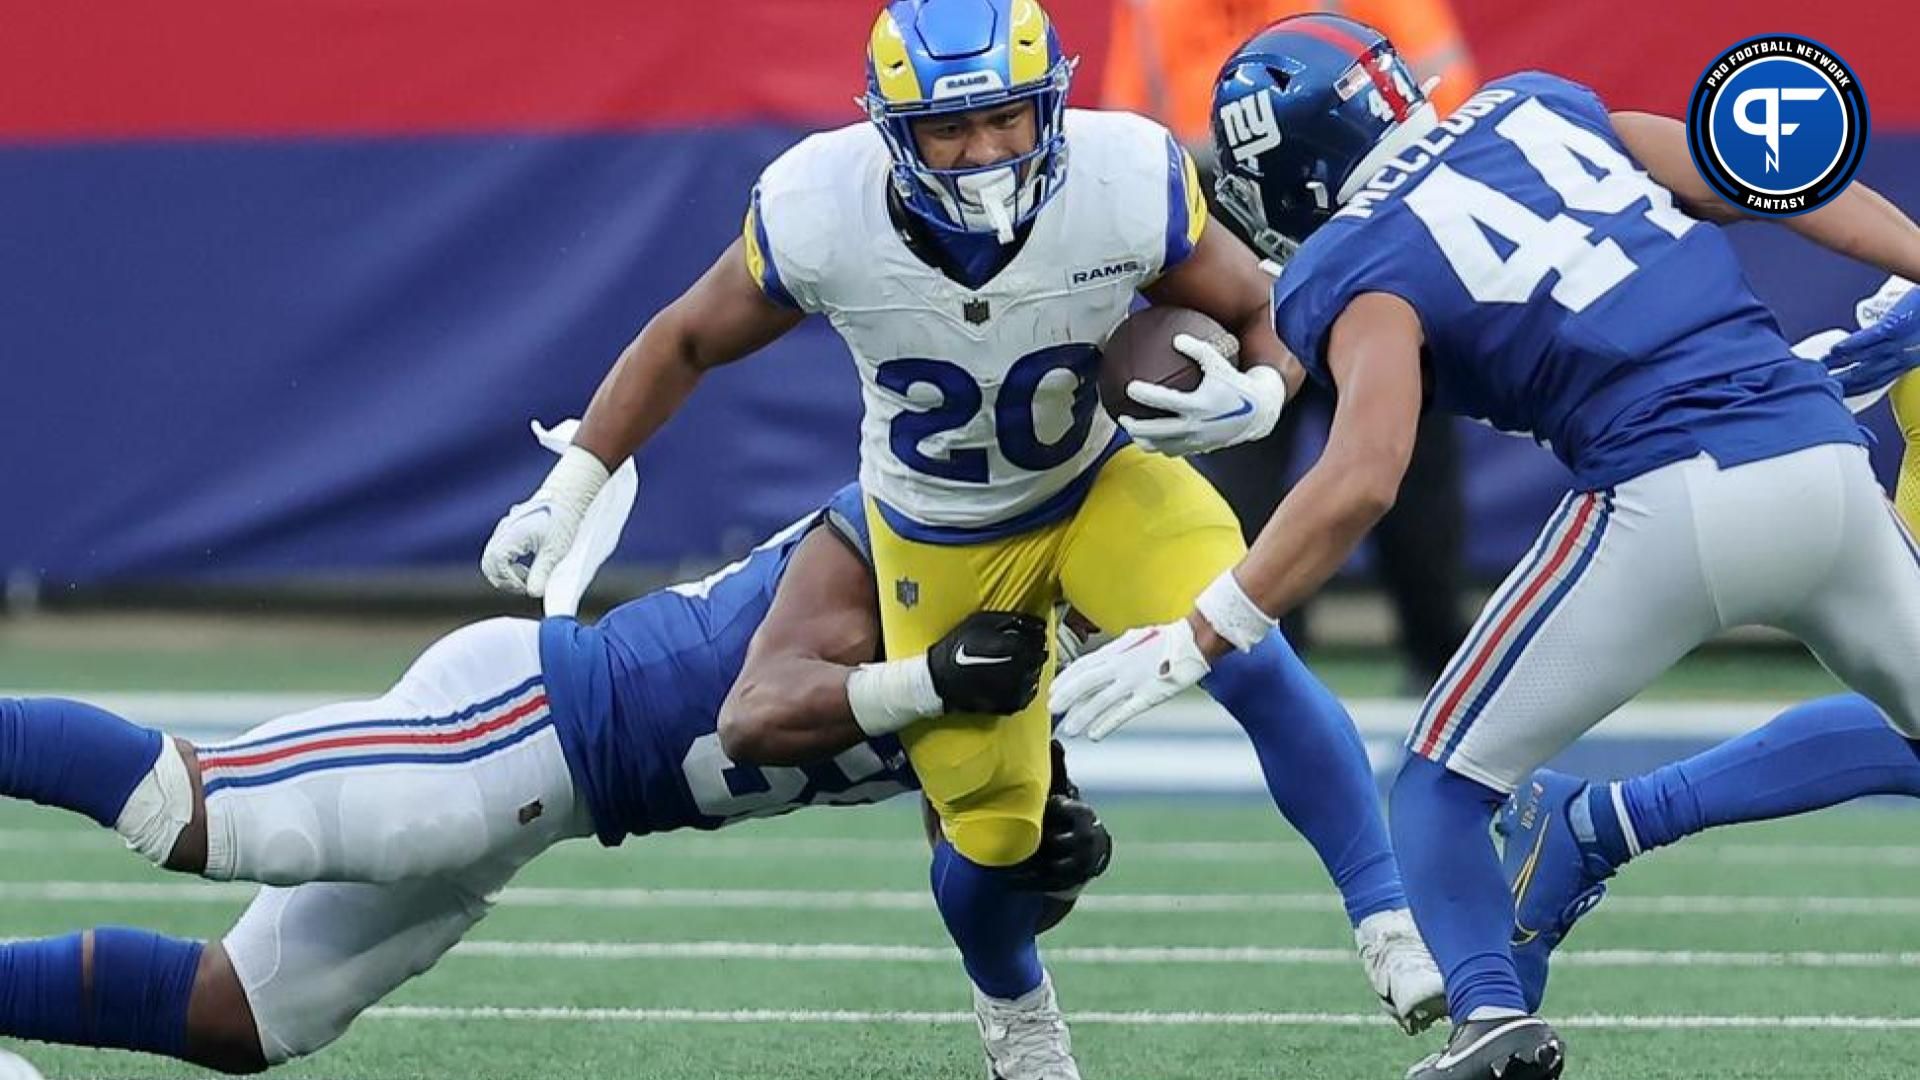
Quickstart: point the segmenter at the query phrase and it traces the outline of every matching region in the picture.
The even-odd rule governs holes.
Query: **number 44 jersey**
[[[1380,172],[1300,248],[1274,289],[1277,332],[1319,381],[1331,383],[1325,350],[1332,325],[1353,298],[1372,291],[1397,295],[1415,309],[1425,332],[1427,378],[1433,406],[1545,443],[1573,472],[1580,488],[1601,489],[1666,464],[1707,453],[1725,468],[1825,443],[1865,441],[1821,366],[1794,359],[1770,311],[1753,295],[1720,228],[1687,216],[1628,154],[1601,103],[1588,89],[1549,74],[1525,73],[1495,81]]]
[[[1075,484],[1114,447],[1118,429],[1097,403],[1098,350],[1129,311],[1136,290],[1188,255],[1205,223],[1206,209],[1191,163],[1162,127],[1132,114],[1069,110],[1065,122],[1067,177],[1030,223],[1023,245],[1007,265],[977,289],[962,285],[921,260],[904,242],[889,206],[892,161],[878,132],[868,122],[811,136],[770,165],[760,179],[744,233],[749,269],[764,292],[777,302],[825,315],[852,351],[862,381],[861,483],[897,532],[915,539],[966,539],[968,529],[994,534],[1043,522],[1078,492]]]

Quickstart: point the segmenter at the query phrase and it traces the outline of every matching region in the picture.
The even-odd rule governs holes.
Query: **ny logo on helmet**
[[[1219,111],[1221,125],[1227,141],[1236,159],[1243,165],[1253,166],[1260,155],[1279,145],[1283,141],[1274,116],[1271,98],[1267,91],[1261,90],[1223,105]]]

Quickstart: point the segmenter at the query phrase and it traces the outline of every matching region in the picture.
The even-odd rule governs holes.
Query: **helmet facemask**
[[[1018,228],[1032,219],[1065,179],[1067,159],[1064,120],[1066,98],[1075,60],[1062,58],[1042,79],[1009,88],[995,86],[941,97],[939,84],[931,101],[889,102],[871,90],[862,101],[870,118],[880,130],[893,160],[892,183],[904,205],[936,226],[951,231],[995,234],[1002,244],[1013,242]],[[990,165],[961,168],[935,168],[924,160],[912,127],[915,120],[983,109],[1020,101],[1030,102],[1034,111],[1035,145],[1029,152]],[[998,82],[998,74],[990,70],[963,77],[965,81]],[[951,77],[941,81],[950,85],[963,79]]]

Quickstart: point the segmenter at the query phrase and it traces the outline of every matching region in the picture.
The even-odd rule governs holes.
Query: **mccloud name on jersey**
[[[1333,217],[1366,219],[1372,216],[1375,205],[1430,165],[1461,136],[1471,130],[1476,123],[1516,96],[1514,90],[1490,89],[1477,94],[1425,136],[1409,145],[1399,156],[1384,163],[1379,172]]]

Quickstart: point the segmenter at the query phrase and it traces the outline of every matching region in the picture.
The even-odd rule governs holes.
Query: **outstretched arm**
[[[1831,250],[1909,280],[1920,279],[1920,225],[1867,185],[1855,181],[1829,203],[1813,211],[1779,221],[1786,227]],[[1724,224],[1755,218],[1717,196],[1695,168],[1688,150],[1684,123],[1672,118],[1643,113],[1621,112],[1610,115],[1617,135],[1654,180],[1673,192],[1688,214]]]

